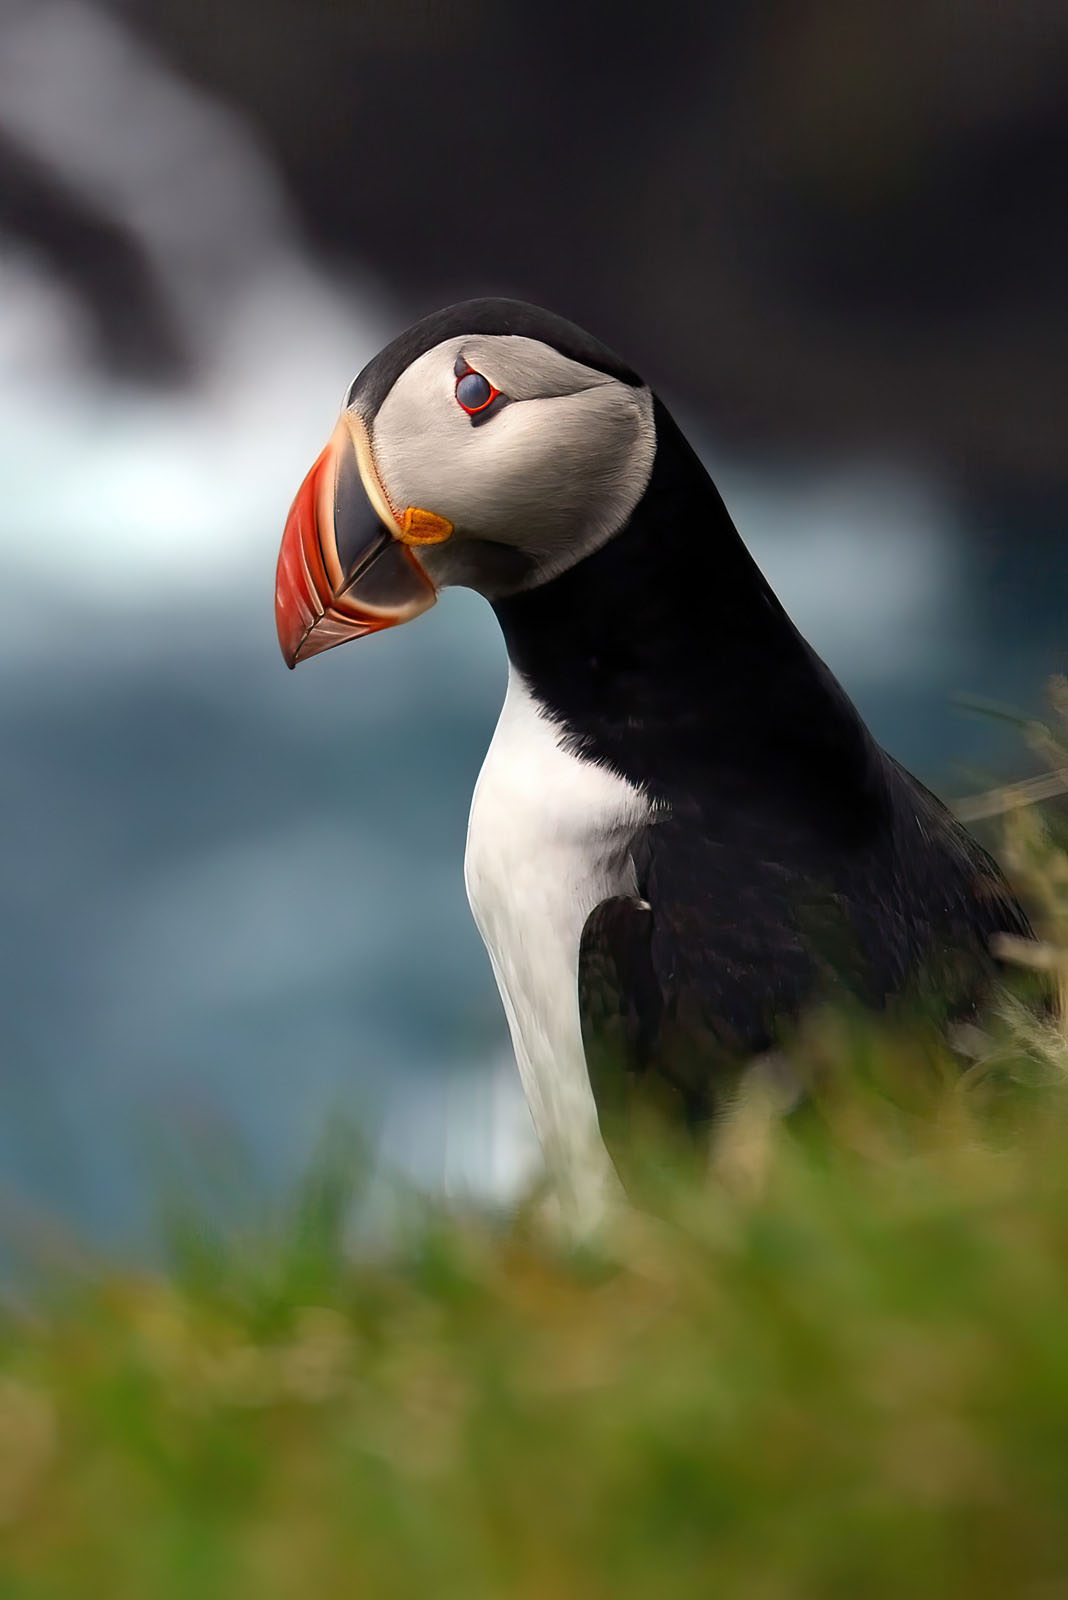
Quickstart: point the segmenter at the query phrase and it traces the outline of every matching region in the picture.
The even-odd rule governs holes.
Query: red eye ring
[[[484,375],[469,367],[465,368],[457,374],[455,392],[457,402],[468,415],[473,417],[486,410],[498,397],[500,393]]]

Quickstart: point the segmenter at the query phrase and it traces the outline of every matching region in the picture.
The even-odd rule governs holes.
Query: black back
[[[923,996],[944,1014],[971,1015],[982,1001],[996,968],[988,947],[993,933],[1031,931],[993,861],[933,796],[880,749],[838,683],[793,626],[746,550],[710,478],[661,403],[656,402],[657,452],[649,488],[625,528],[606,545],[552,582],[495,603],[511,659],[577,750],[643,788],[660,809],[632,845],[641,900],[608,900],[590,916],[581,942],[580,989],[587,1057],[602,1119],[620,1102],[624,1081],[655,1082],[690,1124],[708,1119],[741,1063],[776,1044],[782,1032],[816,997],[843,992],[877,1008],[905,995]]]

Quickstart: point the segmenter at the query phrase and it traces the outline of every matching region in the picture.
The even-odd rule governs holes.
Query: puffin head
[[[289,666],[351,639],[409,620],[432,605],[442,587],[464,584],[493,600],[545,583],[601,547],[626,524],[648,485],[657,446],[651,390],[607,348],[574,325],[542,309],[513,300],[483,299],[452,306],[415,324],[376,356],[352,383],[332,436],[297,493],[284,532],[277,570],[276,617],[281,650]]]

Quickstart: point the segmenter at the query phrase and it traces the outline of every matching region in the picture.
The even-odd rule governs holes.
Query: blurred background
[[[326,1121],[356,1119],[395,1167],[431,1189],[505,1196],[535,1161],[494,986],[465,905],[461,865],[468,800],[503,694],[505,663],[491,612],[469,594],[451,594],[419,624],[285,672],[273,635],[273,568],[286,508],[360,365],[412,318],[451,300],[491,291],[538,300],[591,328],[646,374],[699,444],[744,535],[784,601],[891,750],[945,795],[1029,768],[1012,728],[960,712],[960,693],[1034,712],[1049,674],[1068,666],[1068,206],[1068,11],[1060,0],[796,0],[680,6],[636,32],[609,3],[375,0],[0,0],[0,804],[4,943],[0,1101],[0,1208],[64,1218],[81,1236],[141,1248],[150,1237],[162,1177],[187,1157],[270,1195],[304,1163]]]

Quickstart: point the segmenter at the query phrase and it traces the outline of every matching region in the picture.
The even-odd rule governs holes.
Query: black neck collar
[[[625,527],[601,549],[549,583],[494,603],[512,663],[553,718],[562,723],[578,749],[664,799],[711,788],[752,791],[755,784],[785,784],[788,792],[821,796],[832,790],[858,801],[872,789],[882,757],[841,687],[795,629],[745,548],[710,477],[662,404],[656,401],[657,453],[648,489]]]

